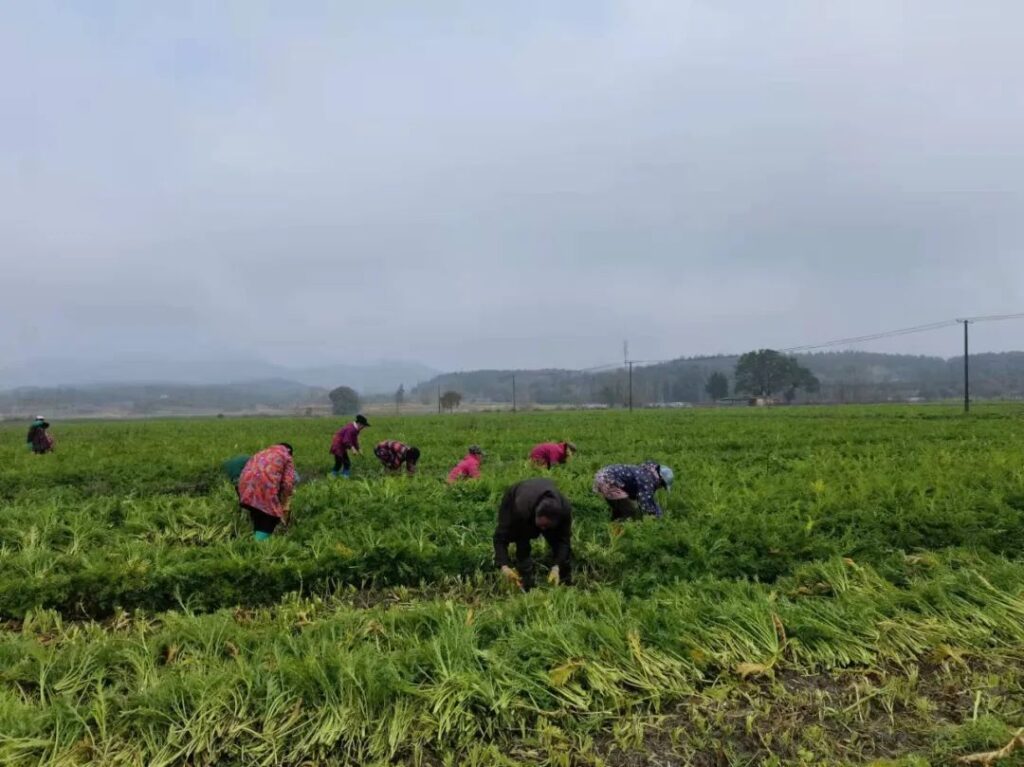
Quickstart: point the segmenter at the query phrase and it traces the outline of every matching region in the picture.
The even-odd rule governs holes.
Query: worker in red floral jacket
[[[338,431],[334,436],[330,450],[335,459],[335,463],[331,474],[336,477],[341,476],[347,479],[351,477],[351,461],[348,454],[350,450],[356,455],[360,455],[359,435],[362,430],[370,426],[368,420],[361,414],[356,416],[355,420]]]
[[[416,447],[406,445],[399,441],[381,441],[374,449],[374,453],[384,466],[389,470],[398,471],[404,462],[406,466],[407,473],[411,475],[415,473],[416,465],[420,457],[420,450]]]
[[[550,469],[553,465],[565,463],[578,451],[574,443],[566,441],[558,443],[544,443],[536,445],[530,453],[530,459],[532,463]]]
[[[267,540],[280,523],[287,524],[290,510],[290,502],[296,481],[291,444],[281,443],[269,447],[253,455],[245,465],[238,482],[238,494],[241,507],[249,512],[253,524],[255,541]]]
[[[474,445],[469,448],[466,456],[453,468],[448,477],[448,483],[453,484],[462,479],[470,479],[479,478],[481,474],[480,469],[484,455],[484,451],[478,446]]]

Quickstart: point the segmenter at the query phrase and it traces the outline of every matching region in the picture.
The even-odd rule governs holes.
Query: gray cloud
[[[130,3],[91,4],[87,10],[35,2],[8,10],[0,35],[0,256],[7,291],[0,307],[0,352],[10,358],[78,352],[108,357],[163,348],[168,354],[253,355],[286,365],[408,357],[441,367],[585,365],[617,359],[628,336],[638,357],[651,358],[800,344],[968,314],[1010,312],[1024,308],[1024,51],[1018,43],[1024,8],[1014,2],[937,2],[892,4],[649,2],[386,5],[178,4],[160,11]],[[956,354],[956,334],[937,333],[875,344],[881,350]],[[1022,348],[1019,322],[979,327],[978,349]]]

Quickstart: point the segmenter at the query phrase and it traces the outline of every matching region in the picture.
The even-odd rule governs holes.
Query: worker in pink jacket
[[[484,452],[479,446],[473,445],[469,449],[467,454],[453,469],[448,476],[448,483],[453,484],[462,479],[470,479],[479,478],[481,474],[480,467],[484,456]]]
[[[529,457],[534,464],[550,469],[553,465],[566,463],[577,450],[576,446],[571,442],[566,441],[558,443],[544,443],[536,445],[532,450]]]

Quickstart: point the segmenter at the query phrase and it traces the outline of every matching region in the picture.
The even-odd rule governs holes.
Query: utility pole
[[[438,389],[438,414],[441,414],[442,410],[441,401],[441,387],[439,384]]]
[[[628,366],[628,408],[631,413],[633,409],[632,382],[632,363],[629,358],[629,344],[628,339],[623,341],[623,352],[624,366]]]
[[[512,412],[515,413],[517,409],[516,400],[516,377],[513,373],[512,378]]]
[[[633,361],[628,361],[628,367],[629,371],[628,376],[628,397],[629,411],[633,412]]]
[[[969,414],[970,406],[969,381],[969,337],[968,328],[970,323],[969,319],[956,320],[963,324],[964,334],[964,412]]]

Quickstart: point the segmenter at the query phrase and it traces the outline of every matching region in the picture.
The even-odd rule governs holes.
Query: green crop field
[[[966,417],[947,407],[741,409],[679,412],[492,414],[373,419],[351,482],[330,479],[328,446],[339,419],[225,419],[54,424],[58,453],[36,457],[24,449],[24,424],[0,429],[0,765],[554,765],[943,764],[1009,744],[1024,717],[1024,408],[990,405]],[[582,450],[574,462],[550,472],[574,504],[575,586],[511,593],[493,570],[491,540],[498,501],[508,484],[535,473],[524,459],[532,443],[571,438]],[[220,460],[283,440],[291,441],[302,480],[292,505],[294,525],[265,543],[255,543],[230,486],[218,473]],[[612,528],[604,501],[590,492],[593,474],[602,464],[650,459],[669,464],[678,476],[663,517]],[[368,448],[383,438],[403,439],[424,451],[417,477],[385,476]],[[449,488],[443,477],[471,442],[488,450],[483,479]],[[1024,764],[1012,746],[999,764]]]

